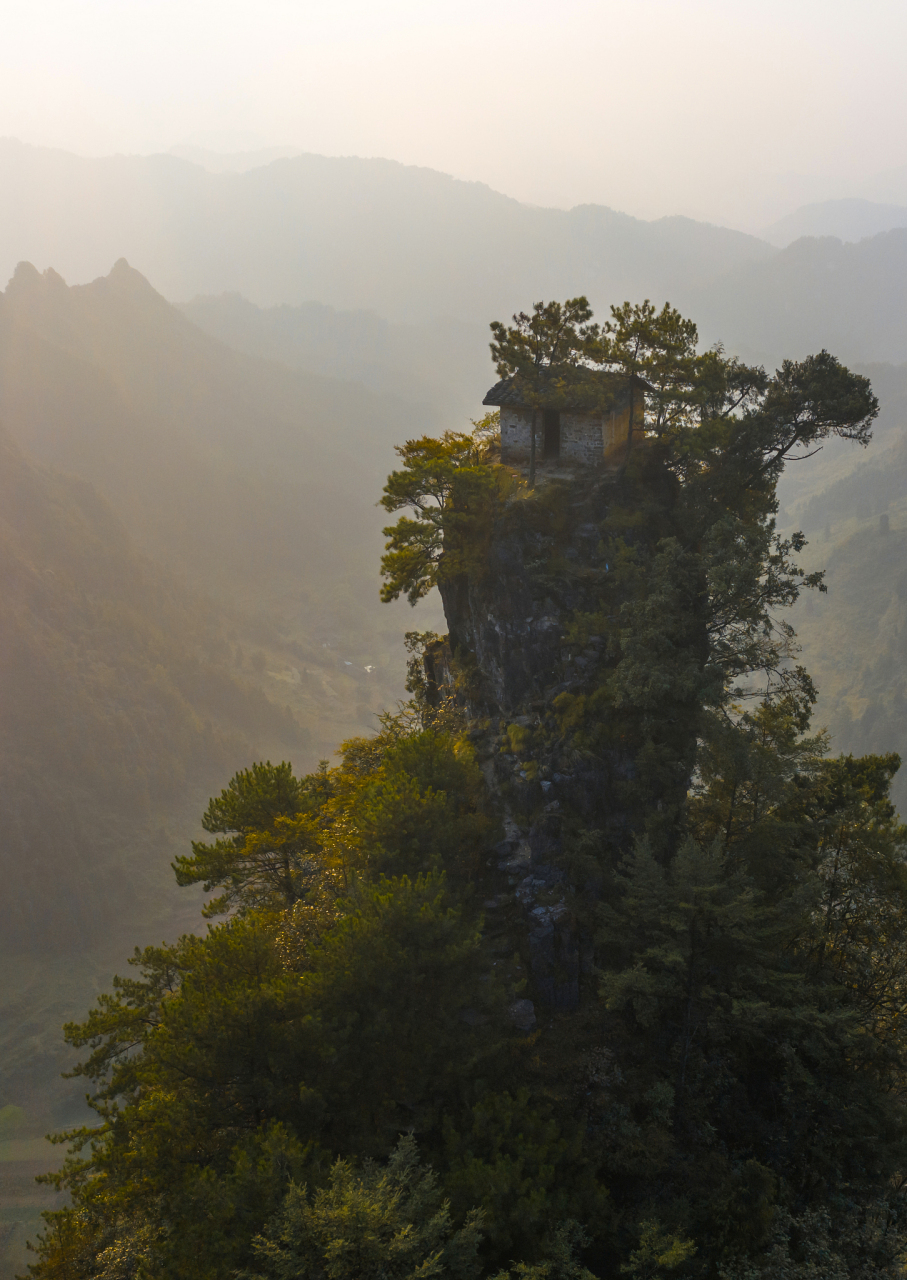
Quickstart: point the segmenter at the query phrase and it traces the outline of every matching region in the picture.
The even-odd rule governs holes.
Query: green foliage
[[[506,733],[510,749],[515,755],[520,756],[529,748],[532,740],[532,729],[528,726],[514,723],[507,726]]]
[[[492,464],[489,444],[481,431],[479,436],[446,431],[440,440],[424,437],[396,448],[404,467],[390,474],[380,503],[389,513],[410,507],[414,517],[401,516],[395,525],[385,528],[387,550],[381,561],[381,573],[385,580],[381,593],[382,600],[391,601],[403,594],[413,606],[439,582],[479,568],[483,546],[489,534],[488,521],[497,500],[510,482],[509,473],[502,472]]]
[[[291,767],[287,762],[274,766],[267,762],[242,771],[235,775],[221,795],[211,800],[202,819],[204,829],[212,833],[234,832],[241,835],[267,828],[276,818],[292,816],[298,812],[304,788],[293,776]]]
[[[518,1254],[541,1257],[547,1248],[555,1248],[554,1224],[576,1213],[599,1229],[607,1219],[606,1194],[596,1182],[594,1169],[584,1148],[582,1134],[576,1123],[560,1124],[552,1109],[524,1087],[515,1094],[486,1092],[456,1127],[449,1117],[445,1123],[445,1163],[449,1171],[445,1182],[455,1207],[460,1213],[473,1204],[483,1209],[486,1234],[495,1256]]]
[[[352,874],[381,875],[414,874],[444,870],[460,890],[475,871],[479,857],[496,825],[490,814],[483,780],[470,747],[436,728],[422,729],[424,715],[418,711],[412,716],[386,718],[383,732],[372,739],[356,739],[344,744],[344,764],[335,777],[336,796],[326,807],[331,852],[347,878]]]
[[[321,1031],[323,1088],[330,1100],[331,1128],[337,1148],[375,1154],[388,1150],[388,1140],[408,1123],[418,1122],[421,1128],[436,1124],[442,1100],[457,1092],[457,1075],[466,1060],[481,1061],[487,1039],[482,1029],[488,1013],[499,1013],[501,995],[491,977],[476,923],[446,900],[444,880],[428,875],[417,879],[384,880],[351,898],[346,912],[311,959],[312,971],[307,986]]]
[[[745,868],[761,889],[770,892],[787,891],[799,876],[814,839],[804,827],[805,805],[818,793],[828,744],[827,735],[805,736],[802,730],[808,726],[809,703],[790,695],[736,712],[710,715],[704,719],[698,771],[687,814],[692,831],[703,845],[717,842],[736,866]]]
[[[594,1275],[577,1260],[576,1253],[591,1242],[583,1229],[572,1219],[558,1225],[540,1261],[531,1264],[523,1262],[511,1264],[511,1269],[499,1272],[492,1280],[512,1280],[515,1276],[519,1280],[595,1280]]]
[[[364,887],[343,905],[340,920],[308,953],[302,973],[286,969],[270,918],[250,913],[211,929],[206,939],[186,939],[179,947],[142,956],[145,982],[118,983],[117,997],[107,997],[85,1025],[68,1029],[70,1041],[94,1046],[83,1072],[94,1082],[101,1126],[67,1135],[74,1150],[55,1182],[70,1189],[79,1206],[80,1231],[87,1250],[132,1248],[131,1223],[158,1224],[152,1251],[154,1267],[186,1276],[210,1276],[242,1263],[251,1238],[275,1209],[288,1177],[321,1169],[323,1144],[336,1151],[381,1152],[409,1119],[430,1123],[440,1102],[456,1087],[453,1066],[465,1051],[480,1055],[483,1035],[460,1020],[462,1008],[493,1009],[498,997],[486,974],[476,929],[443,901],[443,881],[402,879]],[[45,1248],[54,1255],[53,1231]]]
[[[481,1237],[482,1214],[469,1212],[461,1228],[455,1230],[448,1203],[442,1200],[438,1180],[431,1170],[420,1166],[416,1143],[411,1135],[400,1140],[385,1167],[367,1161],[358,1174],[349,1161],[337,1161],[331,1172],[329,1185],[308,1195],[305,1187],[290,1186],[281,1210],[265,1235],[253,1242],[261,1272],[246,1280],[302,1280],[427,1280],[431,1277],[451,1276],[454,1280],[466,1280],[481,1273],[477,1252]]]
[[[905,1118],[891,1086],[902,1070],[896,1031],[889,1049],[874,1026],[854,980],[857,965],[844,980],[816,967],[815,948],[823,923],[820,896],[829,871],[808,872],[807,850],[801,848],[796,881],[761,893],[734,856],[687,841],[666,868],[643,845],[637,849],[620,879],[619,905],[603,908],[601,993],[619,1026],[625,1080],[610,1096],[611,1125],[620,1120],[608,1164],[651,1187],[659,1183],[661,1201],[684,1206],[685,1228],[710,1252],[758,1251],[770,1238],[778,1195],[821,1201],[843,1185],[856,1198],[872,1198],[904,1156]],[[905,901],[904,886],[888,881],[881,914]],[[678,1150],[684,1151],[684,1180],[670,1189],[670,1168]],[[718,1152],[743,1152],[755,1163],[736,1169]],[[807,1116],[834,1115],[834,1125],[814,1125]],[[715,1177],[723,1187],[721,1209],[716,1205]]]
[[[117,978],[84,1023],[66,1027],[68,1041],[90,1052],[76,1072],[90,1080],[100,1124],[63,1135],[72,1152],[53,1182],[70,1190],[77,1208],[51,1217],[42,1250],[47,1275],[75,1253],[89,1270],[102,1255],[111,1275],[131,1266],[155,1275],[212,1277],[248,1263],[251,1240],[276,1210],[291,1178],[321,1180],[334,1156],[383,1155],[414,1121],[430,1129],[459,1090],[464,1063],[478,1064],[494,1053],[506,990],[493,979],[476,918],[464,899],[463,871],[488,830],[480,779],[470,752],[438,733],[389,724],[371,749],[349,742],[341,766],[297,780],[288,766],[259,765],[238,775],[205,812],[205,826],[234,835],[221,843],[233,915],[200,937],[135,953],[136,977]],[[264,859],[285,827],[307,823],[314,866],[303,896],[281,898],[281,879]],[[462,890],[452,893],[444,872],[447,866]]]
[[[608,1276],[896,1275],[907,1244],[896,1203],[907,1158],[905,990],[907,963],[907,837],[888,798],[896,756],[828,759],[825,734],[808,734],[814,691],[782,611],[822,578],[801,568],[802,535],[777,536],[775,485],[782,464],[834,435],[865,441],[875,409],[871,389],[824,353],[769,375],[698,347],[695,328],[671,308],[621,307],[599,328],[581,298],[495,327],[500,368],[538,396],[631,397],[629,446],[594,529],[599,549],[574,566],[566,554],[564,489],[516,489],[494,461],[493,429],[408,443],[384,493],[385,509],[414,511],[388,531],[384,595],[417,599],[435,584],[480,604],[492,539],[518,534],[542,550],[525,572],[539,600],[569,599],[570,680],[553,670],[529,720],[511,710],[494,745],[520,760],[527,795],[544,764],[573,771],[556,804],[532,815],[530,876],[504,890],[488,778],[496,766],[479,728],[439,716],[429,678],[410,670],[412,702],[382,717],[379,733],[343,743],[338,765],[297,780],[288,765],[258,765],[237,775],[204,814],[212,836],[174,864],[179,880],[215,892],[208,935],[135,954],[136,978],[120,979],[67,1038],[90,1052],[78,1072],[91,1081],[99,1125],[70,1134],[71,1155],[56,1181],[73,1203],[49,1218],[36,1275],[185,1277],[494,1274],[531,1280]],[[530,1035],[509,1028],[505,1008],[549,962],[581,970],[579,1008],[542,1014]],[[412,633],[410,652],[442,655],[437,637]]]
[[[521,393],[535,398],[525,402],[538,405],[543,396],[557,394],[553,384],[559,380],[565,384],[571,372],[579,376],[592,342],[598,337],[598,329],[590,324],[592,313],[586,298],[581,296],[562,303],[534,303],[531,314],[523,312],[513,315],[513,325],[507,326],[497,321],[490,324],[493,340],[490,345],[492,360],[501,379],[514,378]]]
[[[317,813],[330,794],[330,784],[325,771],[301,782],[294,778],[289,762],[274,766],[268,761],[236,774],[225,791],[210,802],[201,822],[206,831],[230,835],[211,844],[192,842],[192,857],[179,856],[173,864],[178,885],[202,882],[206,893],[223,886],[225,892],[207,904],[204,914],[215,917],[237,907],[244,910],[274,907],[288,908],[307,894],[319,872],[320,841]]]
[[[655,1220],[641,1223],[639,1247],[631,1253],[629,1263],[621,1266],[621,1273],[643,1280],[655,1280],[666,1272],[675,1270],[695,1254],[697,1246],[691,1241],[683,1240],[666,1232]]]

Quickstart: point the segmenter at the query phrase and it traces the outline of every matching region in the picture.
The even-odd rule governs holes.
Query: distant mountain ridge
[[[486,324],[440,318],[422,325],[391,322],[369,310],[341,310],[316,302],[260,308],[238,294],[198,297],[177,307],[195,325],[238,351],[280,362],[297,369],[361,383],[370,389],[417,401],[450,418],[451,425],[464,426],[468,416],[481,412],[481,400],[494,374],[489,353],[489,333]]]
[[[236,291],[261,306],[318,300],[346,309],[373,309],[393,320],[420,320],[442,314],[472,321],[504,316],[535,298],[586,292],[599,307],[630,294],[671,298],[743,262],[769,257],[771,248],[752,236],[679,217],[649,223],[598,205],[565,211],[524,205],[481,184],[461,181],[434,171],[383,160],[300,155],[242,173],[215,174],[173,155],[85,158],[0,140],[0,185],[17,196],[0,208],[0,242],[12,256],[0,265],[7,274],[24,258],[76,280],[90,279],[124,256],[168,298],[186,300],[196,295]]]
[[[907,229],[895,229],[852,244],[833,239],[803,238],[766,261],[736,268],[692,298],[690,314],[699,321],[701,334],[707,341],[722,340],[729,349],[751,359],[777,364],[784,357],[801,358],[824,347],[847,363],[907,362],[907,310],[903,307],[907,286]]]
[[[300,148],[289,146],[274,146],[241,151],[219,151],[206,147],[188,144],[180,144],[171,147],[167,153],[201,166],[210,172],[244,172],[250,169],[260,167],[277,159],[293,157],[302,153]]]
[[[304,545],[310,563],[334,574],[344,553],[327,531],[338,502],[353,500],[347,520],[361,534],[374,527],[373,496],[393,458],[392,445],[399,435],[432,426],[415,407],[324,376],[297,373],[275,363],[236,352],[197,329],[122,259],[105,278],[71,289],[55,271],[41,273],[22,263],[0,300],[0,411],[21,444],[37,457],[97,482],[147,551],[211,588],[219,581],[235,584],[261,576],[255,555],[266,554],[272,572],[280,562],[292,570]]]
[[[678,216],[647,222],[601,206],[585,205],[568,211],[527,206],[480,183],[464,182],[434,171],[388,161],[304,155],[280,159],[247,171],[216,173],[173,155],[85,158],[0,140],[0,186],[16,196],[0,204],[0,242],[9,256],[0,260],[0,278],[24,258],[72,280],[93,280],[124,256],[165,297],[185,304],[199,297],[241,296],[260,309],[322,305],[344,313],[372,312],[383,321],[424,331],[410,334],[428,364],[445,362],[444,341],[449,336],[453,364],[467,339],[455,326],[470,326],[484,358],[487,324],[541,299],[587,295],[599,316],[624,299],[670,302],[698,323],[702,340],[768,364],[826,346],[847,361],[907,361],[907,330],[901,301],[907,290],[906,230],[891,229],[853,243],[803,236],[781,250],[753,236]],[[282,360],[304,318],[271,315],[267,321],[244,316],[242,349]],[[389,388],[386,352],[368,368],[326,351],[324,371]],[[455,383],[429,367],[408,386],[408,399],[422,400],[428,387]],[[847,201],[815,206],[815,210],[868,210],[890,223],[894,206]],[[239,321],[221,312],[199,321],[212,332]],[[823,230],[814,219],[795,230]],[[462,365],[477,368],[478,355]]]
[[[881,203],[853,197],[812,203],[802,206],[774,223],[762,232],[762,238],[782,249],[798,238],[832,236],[841,240],[855,242],[897,228],[907,227],[907,206]]]

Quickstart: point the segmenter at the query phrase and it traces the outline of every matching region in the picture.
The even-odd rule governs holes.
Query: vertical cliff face
[[[584,834],[615,860],[640,827],[640,755],[647,747],[613,708],[608,688],[620,657],[621,616],[628,580],[617,571],[617,559],[648,538],[638,515],[626,518],[634,497],[621,481],[592,472],[568,481],[552,481],[508,503],[500,513],[476,570],[442,582],[441,592],[449,628],[449,639],[425,654],[429,681],[456,684],[466,707],[486,778],[504,813],[507,837],[498,848],[498,866],[508,885],[491,911],[517,901],[526,932],[535,999],[552,1008],[572,1008],[578,1003],[581,971],[590,964],[589,901],[600,889],[572,869],[571,849]],[[666,797],[649,784],[644,806],[658,814]]]
[[[425,654],[430,684],[458,684],[487,780],[504,816],[505,838],[495,851],[499,890],[485,905],[490,928],[508,930],[526,956],[531,975],[531,997],[542,1008],[565,1010],[578,1006],[582,967],[591,968],[591,947],[578,905],[591,888],[574,882],[565,863],[565,850],[578,821],[618,836],[628,824],[614,786],[633,775],[633,759],[618,743],[606,754],[581,753],[562,722],[570,700],[595,686],[608,662],[608,643],[600,634],[577,640],[576,622],[586,614],[601,614],[609,595],[610,557],[613,540],[608,521],[615,484],[593,474],[571,483],[551,483],[502,509],[477,571],[440,584],[450,638]]]
[[[509,503],[497,521],[479,572],[440,582],[452,651],[474,662],[478,678],[471,690],[470,705],[476,714],[515,716],[542,705],[577,681],[588,662],[571,651],[565,637],[570,620],[580,612],[592,613],[600,608],[608,575],[609,501],[615,491],[613,482],[591,479],[584,483],[550,482],[529,499]]]

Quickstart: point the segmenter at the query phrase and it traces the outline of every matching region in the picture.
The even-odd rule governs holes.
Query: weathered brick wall
[[[560,460],[594,467],[610,460],[615,465],[626,445],[629,422],[629,405],[604,415],[564,412],[560,414]],[[520,408],[504,406],[501,410],[501,459],[503,463],[525,465],[530,459],[531,412]],[[537,457],[540,464],[543,460],[544,442],[543,414],[539,412],[536,436]],[[640,396],[635,416],[641,427],[643,407]]]
[[[560,460],[590,466],[605,464],[616,466],[626,445],[629,425],[629,403],[602,415],[563,411],[560,415]],[[532,413],[526,409],[505,405],[501,410],[501,461],[506,464],[525,464],[529,462]],[[645,406],[642,394],[636,394],[634,432],[642,432]],[[543,460],[544,444],[543,414],[539,411],[536,435],[536,449],[539,462]]]
[[[506,464],[528,462],[530,454],[531,414],[521,409],[505,406],[501,410],[501,461]],[[543,447],[543,433],[540,414],[539,425],[536,434],[536,442],[539,458]]]
[[[603,425],[601,416],[563,412],[560,416],[560,457],[564,461],[595,465],[601,462],[603,455]],[[531,413],[522,409],[504,406],[501,410],[501,459],[503,463],[527,463],[530,457]],[[537,457],[541,463],[544,447],[543,417],[540,412],[536,434]]]
[[[601,463],[603,456],[603,425],[601,416],[585,414],[562,412],[560,416],[560,456],[562,460],[593,466]]]

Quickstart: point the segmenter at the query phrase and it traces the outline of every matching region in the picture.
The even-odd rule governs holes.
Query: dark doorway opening
[[[543,458],[548,459],[555,459],[559,457],[560,449],[560,415],[558,411],[546,409],[543,414],[544,443],[543,448]]]

